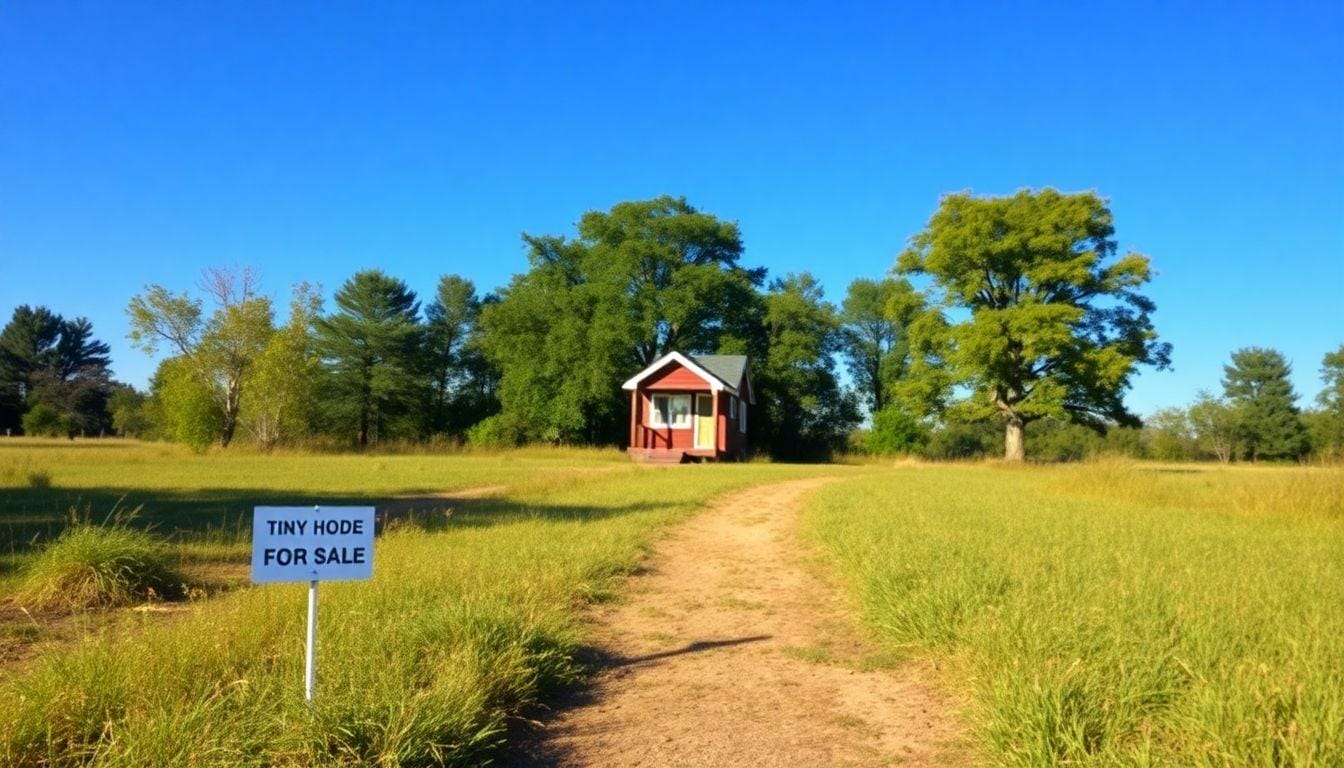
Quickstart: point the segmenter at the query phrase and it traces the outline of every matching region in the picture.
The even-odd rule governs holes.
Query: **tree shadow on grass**
[[[227,544],[250,541],[253,506],[375,506],[379,534],[391,527],[411,527],[429,532],[458,527],[485,527],[531,519],[586,521],[649,511],[661,505],[645,501],[611,506],[570,505],[547,503],[523,503],[495,497],[454,497],[450,492],[432,496],[389,496],[385,494],[315,494],[311,492],[269,489],[207,488],[192,490],[134,490],[95,487],[76,489],[48,488],[9,488],[0,490],[0,576],[17,566],[23,555],[59,535],[77,517],[98,524],[135,510],[128,523],[178,542],[209,542]]]

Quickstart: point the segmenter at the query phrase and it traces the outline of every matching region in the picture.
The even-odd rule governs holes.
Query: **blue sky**
[[[440,273],[462,273],[489,291],[526,266],[519,233],[569,233],[582,211],[669,192],[742,225],[748,262],[777,274],[811,269],[837,302],[853,277],[881,275],[949,190],[1004,194],[1028,185],[1097,190],[1111,200],[1120,245],[1152,256],[1158,331],[1174,345],[1174,371],[1142,374],[1128,400],[1139,412],[1188,401],[1199,387],[1215,387],[1230,350],[1243,345],[1274,346],[1293,360],[1299,392],[1314,396],[1321,355],[1344,342],[1344,12],[1340,3],[889,3],[841,8],[835,3],[156,3],[18,2],[0,11],[0,314],[26,302],[88,317],[113,348],[117,375],[143,385],[155,364],[125,342],[125,303],[145,282],[190,288],[203,266],[256,264],[278,298],[297,280],[319,281],[329,291],[360,267],[380,266],[428,294]]]

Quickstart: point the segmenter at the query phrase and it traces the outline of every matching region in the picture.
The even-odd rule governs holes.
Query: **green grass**
[[[260,454],[234,449],[198,455],[180,446],[123,440],[51,440],[31,438],[0,438],[0,595],[37,548],[59,535],[69,522],[71,508],[98,518],[115,508],[144,508],[136,522],[176,542],[201,546],[204,555],[244,556],[237,543],[247,541],[253,505],[377,503],[393,496],[441,493],[487,485],[509,485],[538,478],[630,470],[630,460],[616,450],[535,449],[504,453],[378,455]]]
[[[156,597],[172,597],[184,589],[184,578],[174,569],[168,545],[149,534],[116,522],[103,525],[80,521],[67,529],[55,540],[40,551],[23,574],[23,579],[13,597],[16,603],[28,609],[76,609],[118,606]]]
[[[248,587],[191,606],[172,617],[137,616],[94,630],[88,638],[31,660],[0,684],[0,764],[135,766],[148,765],[410,766],[480,764],[501,741],[509,715],[582,674],[574,660],[582,637],[580,607],[609,597],[658,531],[715,495],[744,485],[837,470],[777,465],[721,466],[642,470],[603,454],[542,452],[500,456],[310,457],[213,457],[218,465],[175,452],[146,463],[133,491],[150,515],[160,493],[176,504],[195,487],[239,486],[302,500],[305,493],[359,498],[498,483],[511,487],[504,497],[460,503],[451,514],[405,519],[377,540],[373,581],[323,584],[319,625],[318,702],[311,710],[301,701],[305,585]],[[49,463],[55,488],[112,486],[119,474],[68,455]],[[173,510],[180,525],[191,527],[190,505]]]
[[[1000,765],[1334,766],[1344,764],[1344,472],[1318,469],[1216,469],[1105,464],[1047,468],[915,466],[828,487],[817,496],[808,512],[808,530],[832,557],[862,601],[866,620],[894,650],[941,659],[966,705],[974,734],[988,762]]]

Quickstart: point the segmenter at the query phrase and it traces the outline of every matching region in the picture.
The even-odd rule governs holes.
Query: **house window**
[[[740,432],[744,434],[747,432],[747,410],[746,403],[742,402],[738,416],[738,421]]]
[[[730,419],[737,419],[738,401],[737,396],[732,396],[730,399],[728,415]]]
[[[675,429],[685,429],[691,427],[691,395],[670,395],[654,394],[652,398],[652,407],[649,415],[650,419],[649,425],[653,427],[663,427]]]

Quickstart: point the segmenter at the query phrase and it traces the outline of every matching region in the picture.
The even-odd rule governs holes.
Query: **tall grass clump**
[[[28,608],[57,609],[103,608],[123,605],[150,598],[169,596],[180,590],[183,580],[173,567],[171,552],[167,546],[147,532],[114,521],[104,525],[81,521],[66,529],[30,562],[13,598],[18,604]]]
[[[836,562],[863,603],[866,620],[885,641],[907,652],[942,659],[966,700],[973,729],[989,763],[1010,766],[1145,766],[1344,766],[1344,520],[1335,504],[1344,473],[1292,468],[1235,471],[1107,465],[1018,468],[926,467],[824,488],[809,511],[808,528]]]

